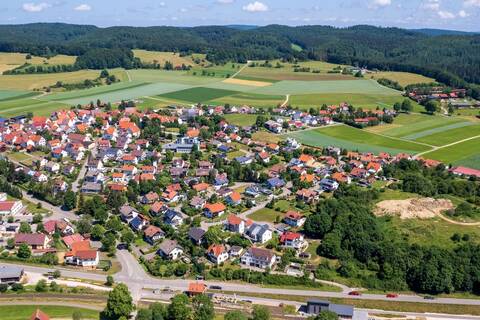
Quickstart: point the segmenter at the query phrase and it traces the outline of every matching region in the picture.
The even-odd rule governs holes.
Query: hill
[[[102,48],[114,48],[139,49],[168,52],[205,53],[209,61],[216,62],[258,60],[282,58],[288,60],[301,59],[321,60],[338,64],[359,65],[383,70],[412,72],[436,79],[449,85],[466,87],[470,83],[480,83],[480,34],[447,34],[430,32],[429,36],[422,32],[393,28],[381,28],[362,25],[345,28],[336,28],[328,26],[303,26],[295,27],[276,25],[254,28],[234,28],[225,26],[177,27],[116,27],[102,28],[91,26],[41,23],[22,25],[0,25],[0,51],[9,52],[24,52],[43,56],[57,53],[82,56],[92,50]]]

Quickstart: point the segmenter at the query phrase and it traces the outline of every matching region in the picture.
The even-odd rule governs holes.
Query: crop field
[[[25,114],[31,112],[37,115],[42,115],[46,116],[57,110],[58,110],[70,107],[66,104],[61,102],[34,100],[36,99],[24,99],[20,100],[14,100],[15,104],[7,103],[0,103],[0,117],[11,117],[20,114]]]
[[[472,139],[456,144],[443,148],[438,149],[428,153],[424,154],[423,157],[431,159],[439,160],[446,164],[451,164],[456,165],[458,164],[467,165],[474,168],[480,169],[480,162],[478,161],[480,150],[480,137]]]
[[[28,94],[29,93],[24,91],[8,90],[0,90],[0,101],[4,100],[8,100],[15,99],[17,98]]]
[[[469,122],[461,122],[451,126],[441,127],[439,129],[450,127],[446,130],[444,130],[427,135],[422,135],[421,137],[414,139],[416,141],[433,145],[437,146],[441,146],[445,145],[466,139],[475,136],[480,136],[480,124],[476,124]],[[480,145],[479,147],[479,153],[480,151]]]
[[[367,131],[354,128],[344,125],[340,125],[330,127],[290,133],[286,135],[294,138],[306,145],[317,147],[335,146],[352,150],[357,150],[363,152],[372,152],[377,153],[382,152],[388,152],[392,154],[396,154],[404,152],[412,154],[429,150],[428,146],[409,141],[381,136]]]
[[[209,65],[204,67],[200,66],[195,66],[187,73],[194,76],[201,76],[203,75],[211,77],[222,78],[229,78],[238,72],[245,64],[231,63],[227,63],[223,65]]]
[[[183,64],[187,65],[194,65],[194,63],[190,56],[186,56],[182,57],[177,53],[169,52],[149,51],[145,50],[133,50],[134,56],[138,58],[143,62],[149,63],[153,63],[155,61],[161,65],[164,65],[166,61],[171,62],[174,66],[178,66]]]
[[[225,104],[227,103],[231,105],[250,105],[258,107],[275,107],[280,104],[284,102],[286,96],[276,95],[264,95],[249,93],[240,93],[233,95],[224,97],[210,101],[209,103],[216,104]]]
[[[342,94],[378,94],[399,96],[398,91],[386,88],[381,86],[373,80],[355,80],[333,81],[290,81],[282,81],[275,83],[270,86],[257,89],[255,92],[265,94],[289,94],[293,95],[310,94],[334,93],[335,94],[341,93]]]
[[[411,84],[424,83],[430,83],[436,81],[432,78],[426,77],[421,75],[407,72],[378,72],[373,74],[365,76],[370,78],[375,79],[385,78],[394,81],[398,82],[402,86],[406,86]]]
[[[199,102],[207,102],[211,100],[235,94],[238,92],[236,91],[210,88],[200,87],[194,87],[196,88],[191,88],[179,91],[158,95],[161,97],[166,97],[164,98],[196,103]]]
[[[320,106],[324,104],[331,105],[337,105],[346,101],[356,107],[361,107],[365,109],[375,109],[377,106],[381,108],[386,107],[391,108],[395,102],[400,102],[405,99],[399,94],[372,94],[350,93],[323,93],[321,94],[315,94],[293,95],[290,98],[290,104],[295,107],[298,107],[303,109],[307,109],[313,106]]]

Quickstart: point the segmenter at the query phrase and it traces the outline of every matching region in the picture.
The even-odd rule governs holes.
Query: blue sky
[[[396,26],[406,28],[440,28],[471,31],[480,31],[480,0],[292,0],[154,0],[7,0],[2,0],[0,4],[0,24],[15,24],[35,22],[61,22],[83,24],[92,24],[100,26],[124,25],[143,26],[161,25],[184,26],[207,25],[244,24],[264,25],[273,24],[302,25],[316,24],[340,26],[346,26],[358,24],[367,24],[379,26]]]

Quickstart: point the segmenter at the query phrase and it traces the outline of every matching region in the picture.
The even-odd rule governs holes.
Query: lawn
[[[276,211],[274,209],[266,208],[267,207],[260,209],[253,213],[247,216],[249,218],[255,221],[266,222],[271,222],[280,221],[276,219],[280,219],[282,218],[284,214],[282,212]]]
[[[418,198],[419,196],[418,194],[405,192],[400,190],[393,190],[388,188],[384,188],[385,191],[379,193],[379,197],[377,200],[378,202],[386,200],[402,200],[414,198]]]
[[[99,315],[98,311],[88,309],[71,307],[65,306],[41,305],[10,305],[6,306],[0,306],[0,312],[2,320],[21,320],[30,319],[31,316],[35,311],[38,308],[50,316],[50,319],[71,319],[74,312],[79,311],[82,315],[84,320],[91,319],[98,319]]]
[[[283,140],[283,137],[279,135],[274,134],[267,131],[257,131],[252,135],[252,139],[256,141],[261,141],[269,143],[277,143],[282,140]]]
[[[452,143],[475,136],[480,136],[480,124],[476,124],[467,122],[461,122],[450,126],[442,127],[436,129],[444,129],[449,128],[448,130],[444,130],[420,137],[414,140],[416,141],[438,146],[446,145]],[[480,146],[478,151],[480,154]]]
[[[435,82],[434,78],[430,78],[417,74],[405,72],[378,72],[371,75],[366,76],[375,79],[385,78],[397,82],[404,87],[410,84],[427,83]]]
[[[337,105],[341,103],[346,102],[356,107],[361,107],[365,109],[375,109],[377,106],[383,109],[384,107],[391,108],[395,102],[402,102],[405,98],[399,94],[380,94],[358,93],[316,93],[312,94],[292,95],[290,99],[290,104],[295,107],[305,108],[309,108],[313,106],[320,106],[324,104],[331,105]]]
[[[170,99],[189,102],[196,103],[201,102],[205,102],[223,97],[232,95],[237,93],[237,91],[210,88],[200,87],[194,87],[196,88],[191,88],[159,95],[165,98]]]
[[[461,164],[466,165],[467,162],[470,167],[480,169],[480,161],[477,161],[479,157],[480,147],[480,137],[478,138],[472,139],[464,142],[430,152],[423,155],[424,158],[439,160],[446,164]]]
[[[429,150],[428,146],[423,145],[408,141],[400,140],[374,134],[367,131],[358,129],[344,125],[340,125],[330,127],[290,133],[286,135],[296,139],[300,142],[304,144],[316,147],[335,146],[352,150],[358,150],[362,152],[375,152],[373,153],[387,152],[394,154],[403,152],[414,153]]]
[[[256,123],[257,115],[251,114],[228,114],[224,115],[224,117],[229,123],[234,125],[241,126],[250,126]]]

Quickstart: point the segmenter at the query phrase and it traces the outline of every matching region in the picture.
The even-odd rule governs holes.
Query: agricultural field
[[[178,100],[183,101],[195,103],[201,102],[202,103],[207,102],[211,100],[220,98],[232,95],[237,93],[237,91],[200,87],[194,87],[196,88],[191,88],[179,91],[177,91],[160,95],[160,97],[164,97],[168,99]]]
[[[423,154],[423,157],[438,160],[448,164],[469,166],[470,167],[480,169],[480,162],[478,161],[480,157],[480,136],[472,139],[445,147]]]
[[[171,62],[175,66],[181,66],[182,64],[189,65],[195,65],[191,57],[192,56],[187,56],[181,57],[178,53],[168,52],[153,51],[141,50],[133,50],[134,56],[138,58],[143,62],[150,63],[156,62],[163,66],[167,61]]]
[[[461,123],[456,124],[456,127],[446,126],[448,127],[441,127],[440,129],[444,128],[447,129],[442,131],[422,136],[413,140],[425,143],[437,146],[441,146],[445,145],[466,139],[475,136],[480,136],[480,124],[469,123],[465,123],[461,122]]]
[[[400,85],[404,87],[411,84],[426,83],[436,82],[433,78],[426,77],[421,75],[407,72],[377,72],[373,74],[367,74],[366,77],[371,78],[376,80],[381,78],[385,78],[394,81],[398,82]]]
[[[302,109],[308,109],[313,106],[320,106],[324,104],[331,105],[337,105],[344,102],[348,102],[356,108],[360,107],[364,109],[372,110],[378,107],[383,109],[384,107],[391,108],[395,102],[402,102],[405,98],[398,94],[374,94],[352,93],[322,93],[318,94],[308,94],[292,95],[290,98],[290,105],[294,107],[298,107]]]
[[[392,154],[396,154],[404,152],[412,154],[424,151],[427,151],[431,148],[425,145],[405,140],[392,138],[385,136],[379,135],[344,125],[338,125],[329,127],[290,133],[286,135],[294,138],[306,145],[317,147],[335,146],[352,150],[357,150],[361,152],[371,152],[378,153],[384,151]]]
[[[99,315],[99,312],[94,310],[79,308],[65,306],[45,305],[2,305],[0,308],[0,312],[2,320],[22,320],[29,319],[36,309],[38,308],[50,316],[50,319],[54,320],[61,319],[71,319],[74,312],[80,312],[82,315],[82,319],[89,320],[98,319]]]
[[[36,56],[32,56],[31,59],[26,59],[27,54],[21,53],[8,53],[0,52],[0,73],[5,71],[14,69],[26,63],[34,65],[58,65],[67,64],[67,65],[75,63],[76,57],[74,56],[59,55],[49,58],[40,57]]]
[[[285,96],[277,95],[263,95],[251,93],[240,93],[233,95],[224,97],[210,101],[210,103],[215,104],[221,105],[225,104],[236,105],[253,105],[262,108],[275,107],[281,104],[285,101]]]

